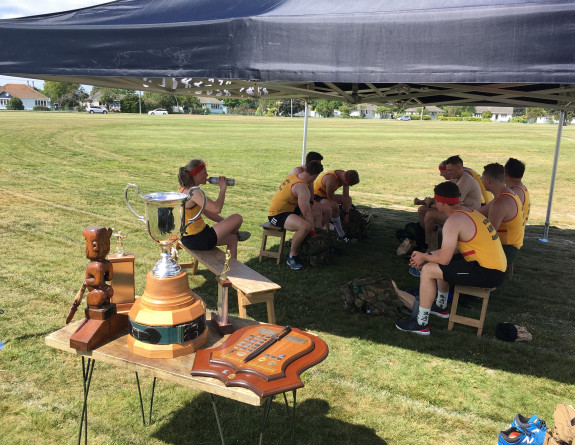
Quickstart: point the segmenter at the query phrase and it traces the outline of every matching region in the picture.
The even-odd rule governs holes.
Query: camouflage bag
[[[394,318],[404,318],[410,315],[412,311],[405,304],[398,294],[397,289],[393,281],[382,276],[372,278],[358,279],[347,283],[340,288],[340,292],[343,300],[344,309],[351,312],[361,312],[372,315],[385,315]]]
[[[333,240],[331,234],[327,231],[316,229],[316,235],[312,236],[308,235],[301,244],[298,255],[303,265],[314,267],[323,266],[321,265],[329,264],[329,260],[333,250]]]
[[[349,219],[348,223],[343,223],[343,229],[346,235],[359,240],[367,237],[369,228],[374,216],[362,210],[358,210],[356,207],[352,206],[349,211]],[[345,215],[341,214],[342,222]]]

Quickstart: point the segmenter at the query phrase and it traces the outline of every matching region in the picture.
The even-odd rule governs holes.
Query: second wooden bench
[[[230,259],[229,264],[230,270],[226,274],[228,279],[237,293],[238,299],[239,316],[242,318],[247,318],[247,313],[246,308],[248,305],[265,302],[267,308],[268,322],[275,325],[274,293],[282,287],[235,259]],[[180,266],[185,269],[191,269],[191,274],[196,274],[199,262],[203,265],[217,276],[221,275],[225,262],[225,254],[222,250],[215,248],[205,251],[190,250],[178,241],[178,247],[194,258],[193,262],[185,263],[179,262]]]

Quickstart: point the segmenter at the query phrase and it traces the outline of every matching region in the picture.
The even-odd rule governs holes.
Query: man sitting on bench
[[[505,185],[505,173],[504,168],[501,164],[495,163],[485,165],[483,173],[482,179],[486,189],[494,194],[495,199],[485,206],[481,207],[480,212],[488,218],[499,235],[507,260],[508,266],[513,264],[522,245],[525,231],[525,219],[523,213],[523,207],[518,195]]]
[[[507,265],[506,258],[497,233],[487,218],[478,211],[460,204],[460,191],[455,183],[448,181],[435,186],[434,190],[437,209],[447,217],[443,227],[443,240],[441,249],[427,254],[419,251],[413,252],[410,263],[412,267],[421,270],[419,294],[420,300],[417,317],[396,322],[397,329],[421,335],[430,335],[429,320],[430,313],[443,318],[449,318],[449,313],[447,308],[449,285],[492,287],[499,286],[503,281]],[[454,255],[456,247],[461,254]]]
[[[351,207],[352,200],[349,194],[349,187],[359,183],[359,175],[357,171],[353,170],[333,170],[325,173],[314,181],[314,187],[315,201],[324,204],[329,205],[331,209],[331,220],[338,234],[338,241],[349,242],[356,242],[357,240],[346,235],[343,229],[340,217],[339,205],[341,204],[344,216],[344,223],[349,222],[349,211]],[[342,194],[335,194],[336,191],[343,186]]]
[[[307,164],[304,172],[287,176],[280,185],[271,202],[268,214],[268,218],[271,224],[289,231],[295,232],[292,238],[289,257],[287,263],[294,271],[303,268],[298,256],[300,246],[308,233],[315,234],[315,228],[321,228],[321,218],[315,220],[312,214],[310,202],[312,198],[310,194],[309,183],[314,181],[323,170],[321,162],[316,160]]]
[[[315,220],[318,214],[321,219],[321,226],[324,227],[330,219],[332,211],[330,206],[324,203],[319,202],[312,200],[310,203],[313,216]],[[310,162],[315,160],[319,161],[323,161],[323,157],[319,152],[309,151],[306,156],[306,163],[303,165],[295,167],[291,172],[290,175],[304,173],[306,165]],[[310,190],[310,194],[313,198],[314,194],[314,183],[310,181],[309,186]]]
[[[525,171],[525,164],[519,160],[514,158],[509,158],[505,165],[505,181],[507,186],[518,195],[522,203],[526,224],[528,220],[530,211],[530,196],[526,186],[521,182]]]

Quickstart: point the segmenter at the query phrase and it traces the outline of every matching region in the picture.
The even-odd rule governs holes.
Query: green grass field
[[[224,214],[241,213],[252,238],[240,246],[239,259],[282,286],[275,303],[278,323],[313,331],[329,343],[330,354],[324,362],[303,374],[305,388],[298,392],[297,436],[299,444],[493,444],[518,411],[527,416],[535,413],[552,425],[555,405],[560,402],[575,403],[575,310],[572,304],[575,214],[571,201],[575,178],[575,128],[564,127],[548,244],[537,241],[543,234],[557,126],[454,122],[311,119],[308,130],[308,149],[323,153],[325,168],[354,168],[360,172],[361,182],[351,190],[355,203],[376,215],[368,240],[343,247],[345,255],[334,257],[331,266],[294,272],[283,263],[257,260],[261,236],[258,225],[266,220],[267,208],[276,187],[292,168],[301,162],[302,119],[210,116],[144,116],[1,112],[0,117],[0,310],[0,342],[6,342],[0,353],[0,444],[76,444],[82,399],[81,360],[45,346],[44,336],[62,327],[72,300],[82,282],[86,265],[82,228],[100,224],[127,233],[126,250],[136,255],[136,292],[143,292],[145,276],[159,257],[159,250],[124,203],[123,190],[127,183],[137,183],[142,193],[177,190],[177,168],[196,156],[205,160],[210,174],[235,177],[237,186],[228,189]],[[446,320],[431,319],[432,336],[423,338],[396,331],[393,319],[344,312],[338,288],[349,280],[385,274],[405,290],[419,285],[407,272],[407,260],[396,255],[395,231],[416,218],[413,197],[430,195],[439,178],[436,164],[452,154],[460,154],[467,165],[481,172],[483,165],[516,157],[528,164],[524,180],[532,195],[532,210],[524,246],[515,265],[515,275],[492,294],[483,338],[477,339],[474,329],[458,326],[449,333]],[[209,395],[161,381],[157,383],[152,426],[142,426],[137,389],[133,373],[100,363],[95,368],[89,407],[89,441],[93,444],[220,444]],[[260,409],[219,399],[224,431],[230,444],[256,443],[261,417]],[[290,443],[282,402],[275,401],[265,438],[265,444]],[[495,325],[503,320],[527,327],[534,337],[530,343],[503,343],[494,338]],[[202,269],[189,283],[213,311],[218,295],[214,275]],[[265,305],[253,305],[247,311],[256,320],[266,320]],[[144,378],[144,396],[149,396],[152,381]],[[230,313],[237,314],[235,295],[231,296]],[[218,189],[207,185],[206,192],[213,197]]]

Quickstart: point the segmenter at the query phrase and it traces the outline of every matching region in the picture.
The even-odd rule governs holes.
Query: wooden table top
[[[134,354],[129,350],[126,339],[127,335],[127,330],[112,340],[91,351],[81,351],[70,347],[69,340],[72,334],[84,320],[80,320],[64,327],[48,335],[45,339],[45,343],[50,347],[81,356],[85,356],[89,358],[143,374],[151,376],[244,403],[255,406],[261,406],[264,399],[250,390],[238,387],[227,387],[216,378],[191,376],[191,372],[195,357],[195,353],[172,359],[160,359],[148,358]],[[228,336],[221,337],[215,330],[209,327],[209,338],[204,348],[210,348],[220,345]],[[228,317],[235,330],[250,325],[258,324],[258,322],[234,317]],[[210,318],[208,312],[205,317]]]

